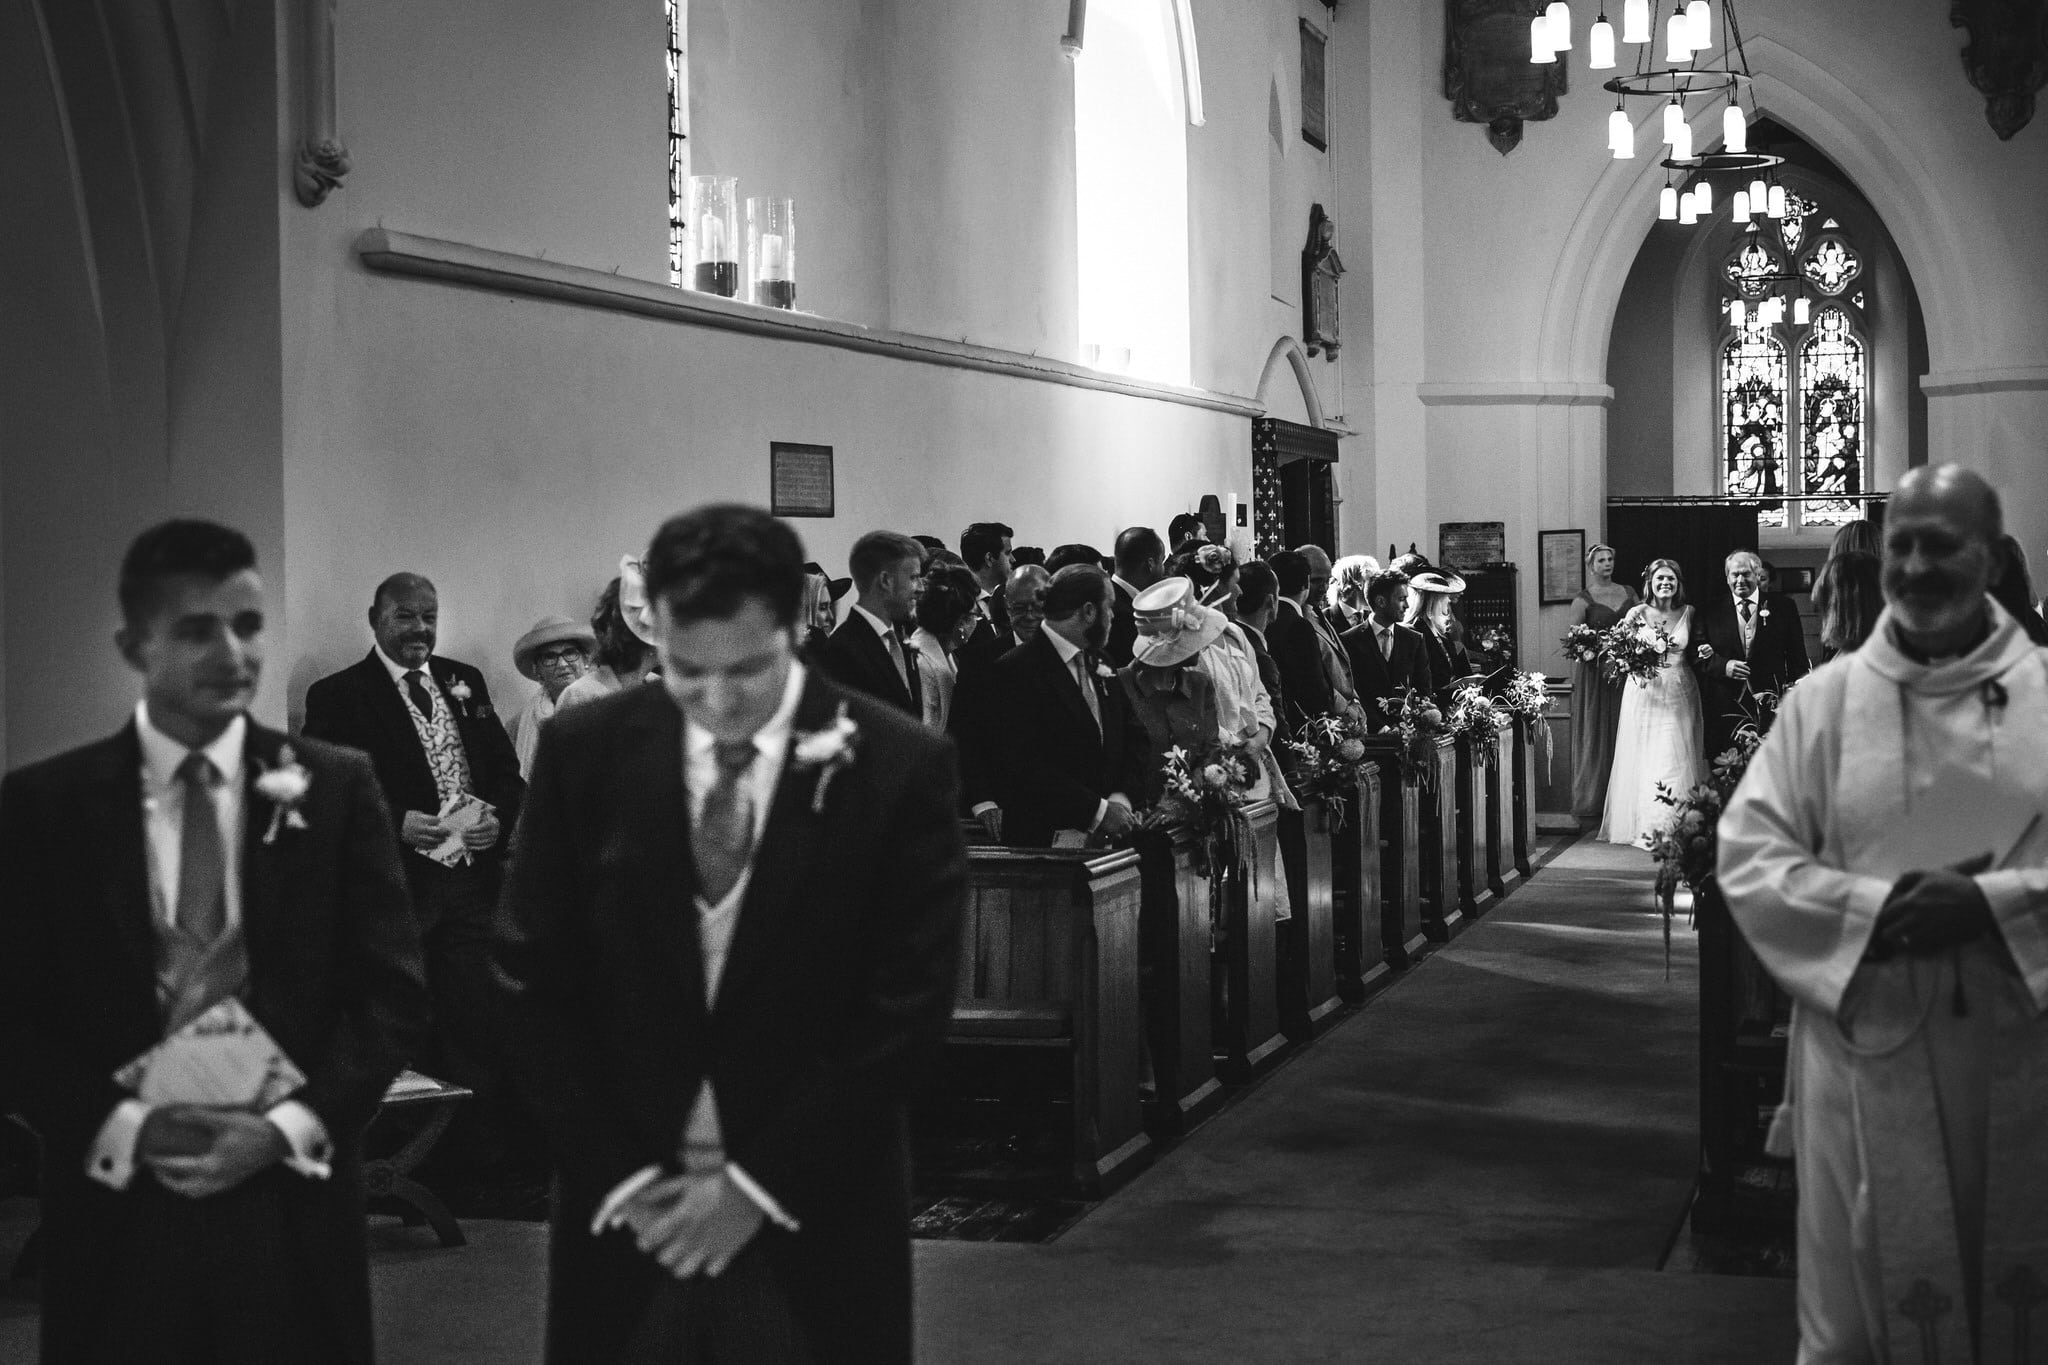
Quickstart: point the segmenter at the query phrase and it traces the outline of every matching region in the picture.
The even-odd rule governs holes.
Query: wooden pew
[[[1496,896],[1505,895],[1509,885],[1521,877],[1514,859],[1513,834],[1517,811],[1513,781],[1513,756],[1516,745],[1516,733],[1511,723],[1503,723],[1491,739],[1487,776],[1486,859],[1487,884]]]
[[[1333,928],[1336,985],[1341,998],[1352,1005],[1362,1001],[1371,985],[1391,971],[1382,923],[1381,778],[1377,765],[1363,765],[1344,824],[1337,830],[1332,842]]]
[[[1459,895],[1460,866],[1457,791],[1460,779],[1457,745],[1450,736],[1439,737],[1434,753],[1433,786],[1424,786],[1419,793],[1421,849],[1420,867],[1423,928],[1428,939],[1439,942],[1447,941],[1464,920]]]
[[[1326,1026],[1343,1002],[1337,987],[1334,935],[1334,842],[1339,836],[1331,809],[1320,797],[1302,797],[1299,811],[1279,811],[1279,842],[1291,910],[1289,918],[1279,923],[1276,955],[1278,1000],[1283,1031],[1294,1042],[1308,1041]]]
[[[1213,1052],[1211,882],[1197,867],[1197,850],[1192,839],[1156,832],[1139,837],[1142,898],[1140,915],[1141,993],[1155,1093],[1147,1125],[1159,1136],[1182,1135],[1220,1104],[1225,1095],[1216,1074]]]
[[[1513,800],[1515,815],[1513,826],[1514,867],[1525,880],[1534,874],[1533,856],[1538,795],[1544,776],[1542,759],[1533,725],[1527,718],[1517,717],[1514,724],[1513,753]]]
[[[1223,900],[1224,916],[1218,956],[1214,965],[1217,1004],[1214,1039],[1218,1073],[1227,1084],[1244,1084],[1280,1061],[1288,1042],[1280,1027],[1276,984],[1277,890],[1283,876],[1278,844],[1278,807],[1270,800],[1253,803],[1236,813],[1239,862],[1228,876]]]
[[[1487,736],[1462,737],[1456,741],[1456,786],[1455,803],[1457,906],[1467,919],[1474,917],[1490,905],[1496,896],[1486,881],[1486,831],[1488,791],[1485,769],[1493,737]]]
[[[977,847],[970,851],[971,883],[950,1041],[956,1045],[1066,1050],[1073,1108],[1070,1184],[1081,1196],[1099,1197],[1132,1175],[1151,1145],[1143,1127],[1139,1089],[1142,1063],[1138,949],[1140,902],[1139,856],[1136,852]]]
[[[1403,777],[1397,742],[1390,739],[1369,740],[1368,749],[1378,770],[1381,814],[1379,834],[1381,923],[1387,966],[1400,971],[1411,965],[1428,940],[1422,926],[1422,869],[1421,812],[1424,794],[1418,784]]]

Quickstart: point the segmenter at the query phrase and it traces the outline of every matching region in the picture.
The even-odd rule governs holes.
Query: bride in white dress
[[[1647,833],[1664,824],[1673,810],[1655,799],[1660,782],[1678,796],[1706,777],[1702,732],[1702,707],[1698,682],[1686,661],[1693,624],[1693,609],[1685,604],[1681,573],[1676,562],[1661,558],[1651,564],[1644,578],[1644,602],[1631,609],[1621,624],[1633,627],[1646,621],[1661,627],[1674,643],[1659,672],[1647,684],[1630,677],[1624,688],[1600,840],[1647,845]]]

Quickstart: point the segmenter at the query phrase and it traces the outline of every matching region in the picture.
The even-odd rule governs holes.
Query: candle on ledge
[[[746,200],[750,297],[758,305],[789,309],[794,307],[795,277],[795,225],[792,199],[756,195]]]

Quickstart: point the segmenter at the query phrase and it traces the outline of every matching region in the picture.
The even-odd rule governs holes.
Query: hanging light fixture
[[[1624,108],[1618,108],[1609,115],[1609,148],[1615,159],[1631,159],[1634,155],[1635,130],[1632,121]]]
[[[1712,49],[1712,13],[1708,0],[1690,0],[1685,12],[1688,24],[1688,44],[1695,56]]]
[[[1786,192],[1782,184],[1774,184],[1770,186],[1767,199],[1767,213],[1772,220],[1780,220],[1786,216],[1787,208]]]
[[[1551,28],[1547,15],[1540,13],[1531,20],[1530,28],[1531,38],[1531,64],[1546,64],[1556,60],[1556,51],[1550,46]]]
[[[1654,35],[1651,20],[1651,0],[1625,0],[1623,28],[1621,38],[1623,42],[1633,44],[1644,44],[1652,42]]]
[[[1667,46],[1665,60],[1674,65],[1690,61],[1692,54],[1690,44],[1691,27],[1682,9],[1674,12],[1667,23]]]
[[[1548,6],[1545,14],[1550,30],[1550,43],[1554,51],[1563,52],[1572,49],[1570,6],[1563,0],[1553,0]]]
[[[1615,30],[1602,10],[1589,32],[1588,52],[1590,68],[1594,70],[1608,70],[1616,67]]]
[[[1663,221],[1677,221],[1680,217],[1678,191],[1668,182],[1660,192],[1658,218]]]
[[[1745,189],[1738,189],[1734,194],[1732,200],[1732,220],[1737,223],[1748,224],[1752,219],[1750,193]]]
[[[1710,183],[1704,178],[1695,183],[1694,192],[1698,202],[1699,213],[1702,218],[1710,216],[1712,211],[1712,189]]]
[[[1766,182],[1759,177],[1752,180],[1749,186],[1749,193],[1753,211],[1759,213],[1765,212],[1768,190]]]
[[[1679,220],[1682,225],[1695,225],[1699,219],[1699,213],[1696,197],[1688,193],[1680,196]]]
[[[1677,140],[1671,145],[1670,160],[1686,163],[1694,159],[1693,138],[1690,124],[1681,120],[1677,127]]]
[[[1679,130],[1687,125],[1682,106],[1677,98],[1673,98],[1664,108],[1661,141],[1668,146],[1674,146],[1681,134]]]
[[[1739,104],[1732,99],[1723,112],[1723,151],[1730,153],[1744,153],[1748,152],[1747,120]]]

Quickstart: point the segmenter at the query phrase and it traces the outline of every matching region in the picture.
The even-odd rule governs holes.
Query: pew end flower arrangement
[[[1454,688],[1451,704],[1444,723],[1444,729],[1455,737],[1482,744],[1486,761],[1490,766],[1494,761],[1494,748],[1491,741],[1505,712],[1478,682],[1467,682]]]
[[[1197,757],[1179,745],[1167,750],[1162,762],[1164,786],[1160,801],[1144,816],[1144,826],[1192,836],[1203,875],[1212,876],[1234,865],[1237,841],[1235,813],[1247,803],[1254,776],[1250,763],[1242,751],[1220,750]]]
[[[1546,674],[1531,670],[1510,670],[1501,678],[1495,704],[1511,717],[1522,720],[1539,748],[1547,779],[1552,765],[1552,735],[1545,717],[1548,700]]]
[[[1317,797],[1323,802],[1335,827],[1343,828],[1349,801],[1356,788],[1360,769],[1368,760],[1367,731],[1362,718],[1327,714],[1305,722],[1284,746],[1293,758],[1290,782],[1297,794]]]
[[[1434,754],[1437,736],[1448,733],[1444,712],[1429,697],[1407,688],[1401,695],[1382,699],[1379,704],[1392,723],[1383,735],[1391,735],[1398,743],[1401,778],[1431,792],[1435,790],[1437,769]]]

